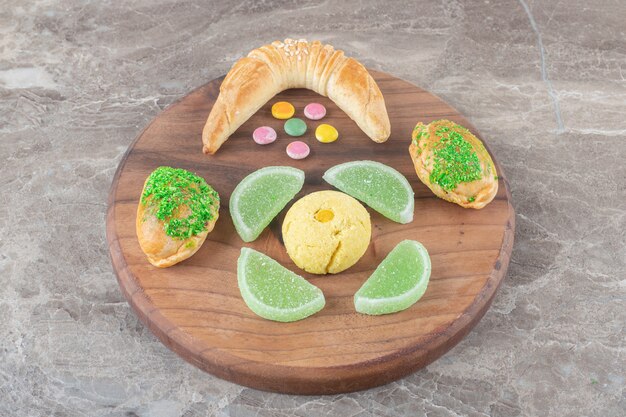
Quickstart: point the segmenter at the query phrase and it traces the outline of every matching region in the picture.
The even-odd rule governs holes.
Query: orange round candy
[[[291,103],[282,101],[276,103],[272,106],[271,113],[272,111],[272,116],[278,119],[288,119],[293,116],[295,112],[295,108]]]

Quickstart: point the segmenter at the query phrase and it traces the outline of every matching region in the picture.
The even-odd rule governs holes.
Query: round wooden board
[[[112,261],[122,291],[138,316],[164,344],[194,365],[221,378],[258,389],[285,393],[318,394],[348,392],[385,384],[426,366],[461,340],[485,313],[508,267],[514,232],[514,213],[505,176],[496,162],[500,180],[496,199],[482,210],[465,209],[435,197],[418,179],[407,151],[415,122],[446,118],[456,121],[478,134],[465,118],[439,98],[407,82],[379,72],[371,71],[384,95],[391,121],[392,135],[384,145],[372,142],[351,120],[328,99],[305,89],[285,90],[253,116],[212,157],[201,153],[201,131],[219,91],[222,77],[200,87],[159,114],[132,144],[119,166],[111,187],[107,219],[107,235]],[[368,208],[372,222],[372,240],[366,253],[355,266],[337,275],[315,276],[298,269],[287,255],[281,237],[281,223],[288,206],[250,247],[263,252],[310,280],[324,292],[327,304],[322,311],[300,322],[278,323],[262,319],[251,312],[241,298],[237,285],[236,262],[244,242],[236,235],[227,204],[234,186],[251,171],[270,165],[288,165],[304,169],[307,181],[296,199],[314,191],[333,188],[321,179],[325,170],[338,163],[365,159],[383,162],[405,174],[415,191],[415,220],[407,225],[396,224]],[[163,165],[183,168],[202,175],[220,194],[222,207],[216,227],[195,256],[171,268],[159,269],[150,265],[140,249],[135,232],[136,210],[143,183],[152,170]],[[426,293],[415,305],[400,313],[383,316],[367,316],[354,312],[353,295],[398,241],[412,238],[423,243],[432,257],[432,273]],[[305,140],[311,147],[311,155],[303,161],[288,159],[284,148],[290,140],[282,128],[282,122],[271,117],[271,104],[282,99],[294,103],[299,118],[307,102],[323,102],[329,112],[321,122],[309,121]],[[280,136],[272,145],[258,146],[250,139],[253,129],[264,124],[274,127]],[[314,139],[314,128],[322,122],[337,126],[341,138],[333,144],[321,144]]]

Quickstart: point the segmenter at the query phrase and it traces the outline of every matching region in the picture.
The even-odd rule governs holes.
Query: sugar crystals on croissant
[[[376,142],[384,142],[390,137],[390,123],[383,96],[377,84],[362,64],[353,58],[347,58],[342,50],[335,50],[333,46],[316,41],[286,39],[284,42],[276,41],[252,51],[245,57],[235,63],[221,84],[219,95],[210,113],[203,130],[203,152],[212,154],[246,121],[267,102],[278,93],[289,88],[306,88],[329,98],[354,121],[364,133]]]

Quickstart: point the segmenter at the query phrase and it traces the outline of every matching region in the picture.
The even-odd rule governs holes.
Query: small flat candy
[[[261,126],[254,130],[253,135],[253,139],[257,144],[264,145],[271,143],[275,141],[277,137],[277,133],[272,127],[266,126]]]
[[[309,103],[304,109],[304,114],[308,119],[315,120],[319,120],[323,118],[326,114],[326,108],[322,104],[318,103]]]
[[[287,120],[284,125],[284,129],[287,134],[291,136],[301,136],[305,133],[307,129],[307,125],[302,119],[296,118],[292,118]]]
[[[338,132],[336,128],[328,124],[320,124],[316,129],[315,134],[316,138],[319,142],[326,143],[335,142],[338,138]]]
[[[287,146],[286,151],[289,157],[293,159],[302,159],[306,158],[309,154],[310,150],[309,146],[305,143],[301,141],[294,141]]]
[[[282,101],[275,103],[272,107],[272,114],[275,118],[284,120],[290,118],[294,115],[295,111],[294,107],[291,103]]]

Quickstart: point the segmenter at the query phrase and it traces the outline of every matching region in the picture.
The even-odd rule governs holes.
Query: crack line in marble
[[[610,137],[611,136],[626,136],[626,129],[620,129],[622,130],[616,129],[612,130],[600,129],[566,129],[570,133],[575,133],[583,135],[598,135]]]
[[[542,37],[535,20],[525,0],[518,0],[518,1],[524,9],[528,17],[532,29],[535,33],[537,37],[537,42],[540,52],[541,77],[547,87],[548,92],[553,104],[557,126],[557,135],[565,132],[563,121],[561,115],[560,106],[558,101],[558,97],[551,81],[548,76],[546,67],[545,50],[542,40]]]

